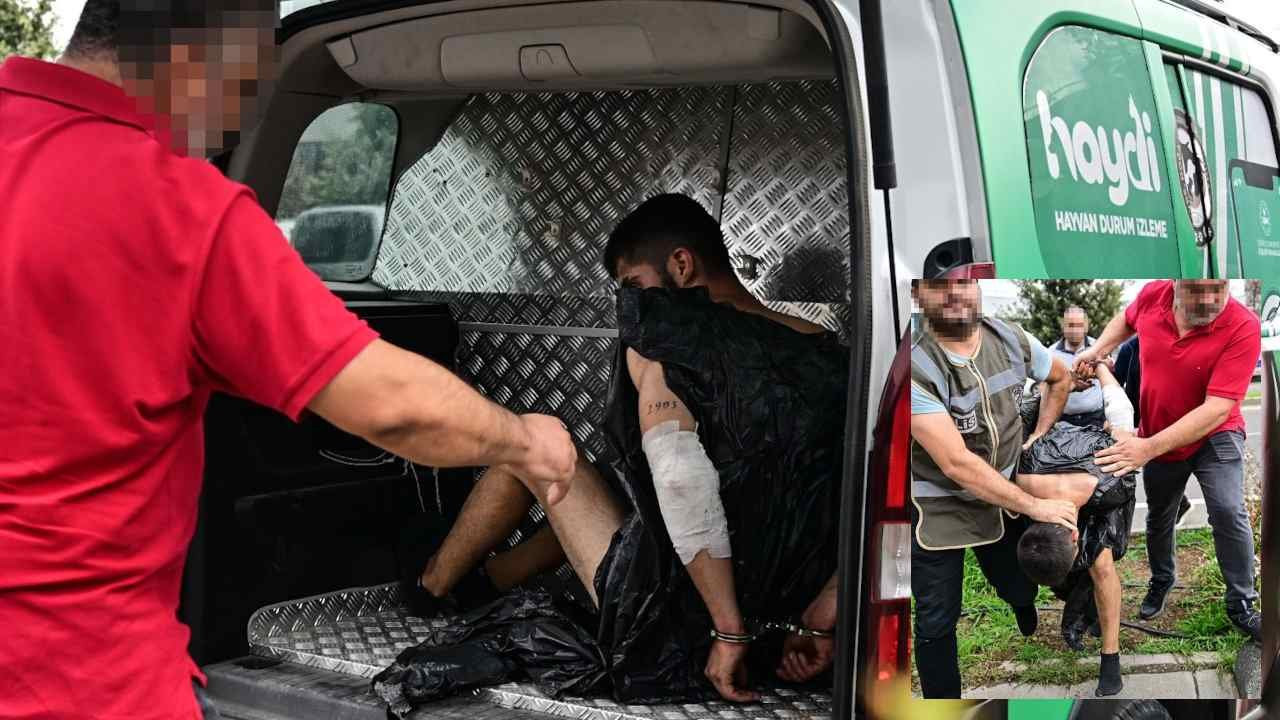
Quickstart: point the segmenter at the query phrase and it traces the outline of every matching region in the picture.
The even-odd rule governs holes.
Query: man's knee
[[[1089,573],[1095,584],[1100,584],[1116,576],[1116,571],[1112,554],[1109,548],[1103,550],[1089,569]]]

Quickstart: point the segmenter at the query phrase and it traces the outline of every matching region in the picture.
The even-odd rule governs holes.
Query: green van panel
[[[1061,276],[1074,277],[1117,272],[1130,276],[1172,277],[1180,273],[1172,191],[1177,179],[1169,173],[1162,129],[1143,43],[1137,39],[1082,26],[1064,26],[1051,31],[1028,64],[1024,86],[1023,108],[1038,242],[1047,268]]]
[[[1018,699],[1007,701],[1007,720],[1067,720],[1070,716],[1075,700],[1067,699]]]
[[[1209,255],[1196,246],[1190,220],[1171,169],[1175,160],[1173,103],[1163,64],[1161,49],[1200,58],[1235,72],[1249,73],[1254,40],[1217,22],[1161,0],[1041,0],[1017,4],[1001,0],[952,0],[951,4],[966,65],[986,196],[993,259],[1000,277],[1091,278],[1200,276],[1206,272]],[[1128,198],[1117,186],[1121,160],[1111,154],[1113,182],[1098,182],[1097,163],[1091,155],[1100,128],[1111,141],[1106,148],[1112,152],[1118,130],[1122,146],[1133,132]],[[1146,166],[1160,171],[1160,191],[1145,189],[1155,178],[1139,174],[1138,125],[1128,111],[1131,95],[1144,140],[1151,139]],[[1067,163],[1065,138],[1069,135],[1072,153],[1076,152],[1077,126],[1085,173],[1083,184],[1078,162],[1072,188],[1063,179],[1074,168]],[[1047,138],[1041,127],[1037,93],[1042,89],[1049,103]],[[1053,177],[1051,153],[1057,156],[1058,177]],[[1091,125],[1095,140],[1086,139],[1085,127]],[[1017,116],[1023,127],[1013,127]]]

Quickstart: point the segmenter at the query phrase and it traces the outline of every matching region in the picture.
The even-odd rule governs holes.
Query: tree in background
[[[1047,346],[1061,338],[1061,319],[1067,307],[1078,306],[1085,310],[1090,322],[1090,335],[1095,338],[1120,309],[1124,284],[1115,281],[1067,280],[1049,280],[1045,281],[1017,281],[1019,302],[1003,315],[1007,319],[1016,322]]]
[[[53,30],[55,18],[53,11],[53,0],[0,0],[0,61],[12,54],[44,59],[53,59],[58,51],[53,42]]]
[[[324,115],[334,114],[322,122],[317,120],[317,127],[327,127],[330,135],[316,140],[312,128],[304,134],[296,149],[283,189],[277,218],[293,218],[303,211],[319,206],[364,204],[383,205],[387,201],[394,151],[397,139],[398,123],[396,113],[385,106],[369,103],[354,103],[329,110]]]

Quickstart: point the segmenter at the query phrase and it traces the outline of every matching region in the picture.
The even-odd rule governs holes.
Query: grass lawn
[[[1047,588],[1042,588],[1037,602],[1040,609],[1039,630],[1030,638],[1023,637],[1009,608],[986,582],[971,551],[967,552],[961,616],[958,628],[958,646],[961,671],[965,689],[1007,682],[1053,685],[1069,685],[1097,678],[1098,639],[1086,636],[1086,650],[1077,654],[1066,647],[1060,636],[1060,603]],[[1210,529],[1178,531],[1177,544],[1178,581],[1164,613],[1152,621],[1140,621],[1136,615],[1149,578],[1144,535],[1133,535],[1124,558],[1117,563],[1123,585],[1122,623],[1145,626],[1179,636],[1160,637],[1123,624],[1121,631],[1122,664],[1124,655],[1164,653],[1183,655],[1206,651],[1217,653],[1220,667],[1230,670],[1246,637],[1232,626],[1226,617],[1223,601],[1225,586],[1215,555]],[[1256,543],[1260,525],[1256,500],[1250,506]],[[1027,666],[1016,671],[1003,665],[1010,661]],[[1080,658],[1093,658],[1093,662],[1078,664]]]

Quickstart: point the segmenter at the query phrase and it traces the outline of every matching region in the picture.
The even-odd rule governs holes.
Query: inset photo
[[[1262,336],[1263,287],[1258,280],[915,280],[911,348],[911,581],[913,604],[913,694],[926,698],[1229,698],[1258,696],[1262,633],[1259,571],[1262,483],[1263,393]]]

